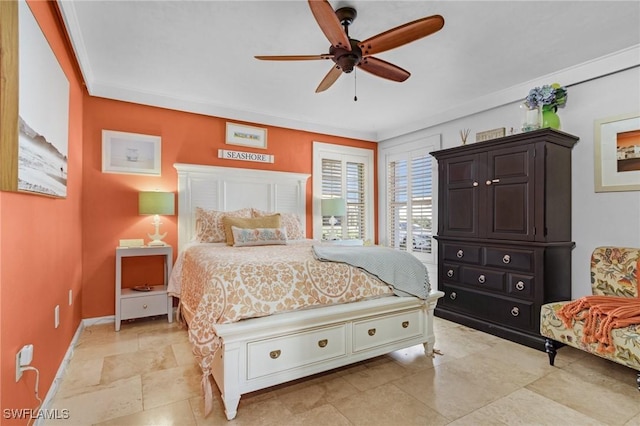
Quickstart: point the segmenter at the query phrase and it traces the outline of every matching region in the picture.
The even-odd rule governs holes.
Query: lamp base
[[[159,239],[154,239],[148,243],[148,246],[167,246],[167,244]],[[149,235],[150,238],[153,238],[153,236]]]
[[[161,224],[159,217],[159,215],[154,215],[154,219],[152,223],[155,227],[155,234],[148,234],[149,238],[153,241],[148,242],[148,246],[167,246],[166,242],[161,241],[168,233],[159,234],[159,227]]]

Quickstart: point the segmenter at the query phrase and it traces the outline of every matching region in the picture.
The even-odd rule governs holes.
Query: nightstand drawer
[[[135,297],[125,298],[121,299],[121,319],[128,319],[145,317],[157,315],[168,314],[168,301],[166,292],[162,292],[164,293]]]

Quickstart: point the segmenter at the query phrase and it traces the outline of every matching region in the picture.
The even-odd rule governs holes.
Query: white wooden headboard
[[[191,241],[195,233],[195,207],[223,211],[230,211],[250,207],[270,212],[294,213],[299,216],[304,229],[306,229],[306,184],[309,174],[224,167],[175,163],[174,167],[178,174],[178,250]]]

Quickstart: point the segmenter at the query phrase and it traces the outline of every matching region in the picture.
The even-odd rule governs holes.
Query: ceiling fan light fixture
[[[327,0],[307,0],[316,21],[331,44],[329,50],[329,54],[316,55],[270,56],[255,56],[259,60],[302,60],[331,59],[335,64],[320,83],[315,93],[319,93],[326,90],[337,80],[341,73],[351,73],[356,66],[371,74],[396,82],[403,82],[410,76],[409,72],[395,65],[373,56],[372,55],[396,48],[437,32],[444,26],[444,18],[439,15],[435,15],[423,18],[404,24],[381,33],[362,41],[349,38],[349,27],[358,15],[353,7],[344,7],[334,10]]]

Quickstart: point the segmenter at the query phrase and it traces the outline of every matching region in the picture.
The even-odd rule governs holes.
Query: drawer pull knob
[[[486,280],[486,279],[485,275],[480,275],[478,278],[478,282],[482,284],[484,284]]]
[[[409,321],[405,321],[403,322],[402,323],[402,327],[404,328],[408,328],[409,324]]]
[[[511,312],[512,316],[517,317],[519,315],[520,311],[518,307],[513,307],[511,310]]]
[[[143,309],[147,309],[148,305],[146,304],[144,304],[143,307]]]
[[[327,347],[328,341],[327,339],[323,339],[318,341],[318,346],[321,348]]]
[[[508,264],[510,263],[511,259],[510,255],[506,254],[508,255],[504,255],[503,260],[502,258],[503,263]]]
[[[491,185],[492,181],[490,180],[488,180],[485,182],[487,186]]]
[[[453,300],[455,300],[457,298],[457,294],[454,292],[453,291],[450,295],[450,299]]]
[[[454,276],[454,271],[451,269],[447,271],[447,276],[450,278]]]
[[[374,328],[368,330],[368,335],[370,336],[374,336],[376,333],[376,329]]]
[[[522,281],[518,281],[515,286],[516,289],[520,291],[524,290],[525,286],[524,282]]]
[[[277,359],[281,354],[281,350],[273,350],[275,351],[271,351],[270,354],[269,353],[271,359]]]
[[[479,183],[474,181],[473,183],[473,187],[477,187],[479,184]]]
[[[456,254],[456,255],[458,258],[462,258],[464,256],[464,252],[461,248]]]

